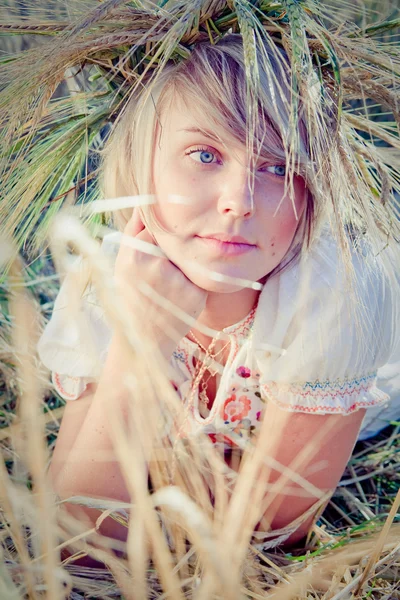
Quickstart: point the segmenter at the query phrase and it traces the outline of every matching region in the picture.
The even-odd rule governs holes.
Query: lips
[[[245,244],[251,246],[255,246],[250,241],[245,238],[241,236],[230,236],[226,234],[222,233],[214,233],[202,236],[198,236],[208,239],[213,239],[218,240],[222,242],[234,244]]]
[[[210,252],[214,255],[218,255],[226,257],[234,257],[256,251],[256,246],[252,244],[246,243],[227,241],[222,241],[219,239],[208,237],[195,236],[200,240],[202,245]],[[235,239],[243,239],[245,238],[231,236],[230,240]]]

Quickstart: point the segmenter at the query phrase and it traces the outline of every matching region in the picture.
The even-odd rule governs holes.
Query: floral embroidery
[[[247,396],[243,395],[237,399],[235,394],[233,394],[225,401],[223,409],[223,418],[227,421],[232,421],[230,422],[238,421],[242,419],[247,416],[250,411],[251,407],[251,400]]]
[[[226,329],[231,341],[230,353],[223,384],[217,396],[214,408],[207,420],[198,418],[193,410],[193,430],[205,428],[212,441],[230,447],[246,443],[260,428],[264,415],[266,403],[270,400],[285,410],[290,411],[317,414],[350,414],[359,408],[382,404],[388,397],[376,387],[376,372],[353,378],[348,377],[288,383],[276,381],[265,381],[265,376],[253,361],[247,363],[248,352],[242,352],[244,339],[250,334],[254,313],[239,325]],[[185,337],[174,353],[175,367],[185,372],[186,382],[179,386],[178,394],[182,390],[182,399],[186,400],[187,392],[193,372],[192,358],[194,343]],[[175,386],[175,380],[170,383]]]
[[[234,423],[230,422],[226,422],[224,426],[220,430],[215,433],[209,433],[208,436],[214,443],[223,443],[225,446],[230,447],[238,446],[237,440],[241,440],[240,448],[244,440],[248,441],[256,428],[252,423],[251,418],[245,418]]]
[[[231,447],[236,446],[235,442],[233,440],[226,436],[221,433],[209,433],[208,435],[212,442],[215,443],[222,443],[225,445],[223,446]]]
[[[251,370],[248,368],[244,366],[240,366],[236,369],[236,373],[241,377],[245,378],[249,378],[251,375]]]
[[[182,350],[175,350],[173,353],[173,357],[177,359],[179,361],[185,363],[185,355],[186,353]]]
[[[235,384],[231,386],[229,391],[230,391],[231,394],[235,394],[236,393],[240,390],[241,390],[241,387],[239,385]]]
[[[189,372],[191,373],[192,372],[192,368],[190,367],[189,360],[189,354],[187,350],[183,347],[179,347],[173,352],[172,356],[178,361],[184,364]],[[186,338],[183,338],[183,340],[186,340]]]

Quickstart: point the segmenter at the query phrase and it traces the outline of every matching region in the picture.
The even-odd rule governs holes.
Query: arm
[[[115,411],[124,411],[128,392],[124,386],[125,375],[133,371],[129,357],[130,352],[124,339],[119,339],[114,335],[97,389],[91,387],[86,397],[67,409],[63,421],[51,471],[55,489],[61,498],[78,495],[129,501],[125,483],[114,449],[110,433],[110,407]],[[122,243],[116,260],[114,274],[117,293],[123,298],[128,319],[132,300],[136,297],[136,282],[142,280],[163,297],[196,319],[204,308],[207,296],[206,292],[196,286],[174,265],[165,257],[159,257],[136,251],[127,244]],[[157,341],[161,353],[168,361],[177,343],[165,335],[159,324],[166,322],[174,328],[178,340],[190,329],[187,325],[147,299],[143,319]],[[127,237],[134,237],[150,244],[153,240],[140,220],[139,213],[135,210],[124,232]],[[100,528],[102,533],[125,539],[127,530],[107,517]],[[94,524],[100,512],[94,509],[84,509],[90,524]],[[82,508],[71,505],[67,508],[73,513],[82,512]],[[139,310],[134,301],[135,311]],[[83,401],[85,406],[77,406]]]
[[[53,452],[49,470],[50,477],[54,482],[57,477],[65,462],[68,455],[74,444],[82,426],[85,420],[93,398],[97,388],[97,385],[90,383],[81,396],[75,401],[67,401],[65,405],[60,428],[57,438],[55,448]]]
[[[359,410],[349,415],[317,415],[284,411],[272,402],[268,402],[262,435],[268,435],[271,440],[271,455],[284,467],[289,467],[296,459],[300,460],[305,448],[315,445],[310,458],[296,468],[296,472],[309,482],[324,492],[334,491],[350,457],[366,410]],[[274,499],[267,493],[265,499],[267,503],[272,500],[259,525],[260,531],[268,531],[269,523],[272,530],[284,527],[311,507],[317,500],[316,496],[303,497],[304,492],[301,486],[289,478],[287,485],[295,492],[299,490],[299,496],[289,495],[282,491]],[[315,515],[307,521],[289,538],[288,543],[293,543],[303,538],[308,533]],[[265,471],[268,483],[275,483],[281,475],[275,470]]]
[[[110,499],[129,503],[130,499],[114,448],[109,423],[109,411],[110,405],[123,412],[128,393],[123,384],[125,374],[131,371],[131,364],[124,349],[125,345],[121,340],[114,338],[111,344],[107,359],[98,386],[91,386],[79,400],[67,404],[50,469],[50,475],[55,491],[61,499],[79,495],[83,496]],[[127,529],[110,518],[106,518],[99,529],[102,534],[122,540],[126,539]],[[88,527],[92,527],[101,514],[99,510],[68,504],[65,506],[70,513],[80,517],[84,513],[88,520]],[[165,357],[169,357],[173,349],[170,340],[162,342],[162,351]]]
[[[112,345],[98,386],[93,386],[76,401],[67,403],[49,472],[55,492],[62,499],[74,496],[100,497],[124,501],[128,501],[124,480],[114,453],[112,441],[109,432],[106,402],[112,402],[117,404],[123,392],[123,388],[108,385],[113,381],[121,382],[124,372],[124,366],[117,345]],[[71,504],[64,503],[64,508],[75,517],[86,520],[88,529],[93,527],[101,511]],[[100,529],[101,534],[121,540],[126,540],[127,530],[110,518],[106,518]],[[107,459],[99,458],[100,453],[107,453]],[[91,561],[85,560],[85,564],[92,565]],[[121,369],[117,372],[118,361]]]

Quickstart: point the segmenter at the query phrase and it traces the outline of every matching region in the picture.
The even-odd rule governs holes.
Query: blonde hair
[[[207,42],[198,43],[189,58],[176,65],[168,65],[157,78],[129,99],[105,147],[101,180],[103,195],[108,198],[152,193],[152,157],[156,138],[157,122],[177,96],[188,106],[206,110],[212,131],[223,132],[223,138],[231,137],[242,144],[249,131],[247,109],[249,100],[246,82],[246,72],[241,35],[230,34],[214,45]],[[290,119],[290,66],[285,52],[267,48],[270,68],[267,72],[260,63],[259,68],[261,93],[258,99],[258,117],[255,122],[253,147],[260,156],[272,156],[281,160],[286,158],[288,154]],[[309,191],[307,204],[292,247],[309,243],[314,222],[314,195]],[[310,160],[306,126],[300,118],[299,129],[299,148],[294,163],[297,171],[305,176]],[[142,206],[141,210],[144,221],[151,231],[154,227],[164,230],[156,219],[151,206]],[[116,212],[113,221],[118,228],[122,229],[131,216],[132,208]]]

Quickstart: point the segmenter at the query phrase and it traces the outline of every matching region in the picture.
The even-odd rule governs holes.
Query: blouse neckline
[[[253,326],[256,312],[258,304],[258,299],[257,302],[248,314],[240,321],[236,323],[226,327],[222,329],[222,332],[232,337],[237,341],[239,341],[247,338]],[[186,344],[190,347],[194,348],[198,348],[198,344],[185,336],[181,341]]]

